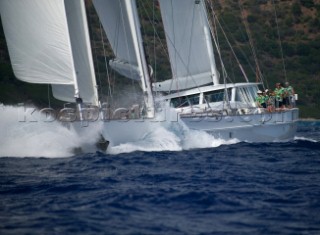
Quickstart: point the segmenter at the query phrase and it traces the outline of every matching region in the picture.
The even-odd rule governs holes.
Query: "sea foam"
[[[90,128],[85,128],[80,134],[72,128],[67,128],[56,120],[52,120],[43,113],[33,108],[27,108],[23,106],[2,106],[0,108],[0,157],[68,157],[74,155],[74,149],[79,148],[84,152],[96,151],[92,148],[98,139],[103,122],[97,122],[90,124]],[[190,130],[180,122],[176,127],[160,125],[152,130],[141,140],[116,146],[109,147],[107,153],[112,154],[127,153],[137,151],[179,151],[200,148],[205,148],[216,147],[226,144],[233,144],[239,142],[235,138],[227,141],[216,138],[203,131]]]
[[[130,143],[121,144],[117,146],[112,146],[108,148],[107,152],[111,154],[115,154],[132,152],[137,151],[145,151],[149,152],[154,151],[178,151],[194,149],[199,148],[209,148],[218,147],[224,145],[234,144],[240,142],[236,139],[224,140],[213,136],[204,131],[195,130],[191,130],[186,126],[183,123],[179,122],[179,124],[175,126],[162,126],[160,125],[156,128],[152,130],[145,136],[143,140],[138,141]]]
[[[0,137],[0,157],[67,157],[73,155],[73,150],[82,146],[89,140],[95,141],[95,134],[91,128],[91,132],[87,132],[87,136],[80,136],[72,129],[64,127],[61,123],[55,120],[49,119],[44,114],[33,108],[27,108],[23,106],[13,107],[15,106],[1,106],[0,107],[0,128],[1,132]]]

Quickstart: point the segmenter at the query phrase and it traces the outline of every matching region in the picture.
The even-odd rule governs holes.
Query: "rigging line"
[[[234,50],[233,49],[231,44],[227,37],[225,32],[222,27],[218,19],[217,18],[217,16],[215,16],[217,20],[218,24],[223,34],[224,35],[228,45],[229,45],[230,48],[232,53],[234,56],[242,73],[244,75],[246,82],[249,82],[249,80],[241,64],[236,55]]]
[[[149,56],[153,53],[150,52],[153,51],[155,57],[155,30],[153,30],[153,47],[151,51],[148,41],[149,40],[142,40],[146,43],[143,43],[143,48],[145,52],[146,61],[148,66],[148,70],[150,78],[151,80],[151,75],[153,75],[153,69],[151,66],[151,60],[148,58],[152,58]],[[153,13],[152,14],[152,21],[150,18],[147,12],[147,10],[143,2],[141,1],[139,1],[139,6],[141,6],[143,8],[144,12],[147,16],[150,24],[153,26],[154,18],[154,2],[152,6],[147,6],[149,11],[150,7],[151,8]],[[145,26],[146,25],[147,25],[146,23],[142,23],[143,21],[141,20],[141,26],[142,30],[141,31],[144,38],[148,37],[148,32]],[[140,17],[145,17],[141,14],[143,14],[142,10],[140,10]],[[153,29],[155,28],[153,27],[152,27]]]
[[[284,72],[285,80],[287,83],[287,77],[285,64],[283,52],[281,38],[279,29],[278,20],[276,9],[276,7],[274,1],[275,0],[272,0],[273,7],[274,9],[275,19],[277,27],[278,40],[279,40],[280,51],[282,59],[282,63]]]
[[[222,75],[227,77],[227,72],[226,70],[223,62],[221,53],[219,43],[217,29],[217,28],[215,25],[215,32],[217,33],[214,33],[214,29],[213,31],[211,24],[208,24],[210,28],[211,35],[212,37],[219,56],[220,63],[222,71]],[[213,9],[212,3],[211,2],[210,7],[211,9],[214,22],[218,21],[217,20],[215,16],[215,13]],[[226,82],[225,79],[224,82]],[[216,23],[214,24],[216,25]],[[230,82],[232,82],[231,80]]]
[[[220,29],[224,36],[226,41],[229,46],[234,57],[235,58],[242,73],[245,78],[246,82],[249,82],[249,80],[240,62],[237,57],[227,36],[221,25],[219,20],[213,9],[213,7],[214,6],[210,5],[213,15],[213,16],[216,20]],[[219,52],[218,51],[220,58],[221,56],[221,54],[217,46],[217,44],[215,41],[217,49]],[[211,28],[211,33],[213,32]]]
[[[111,69],[111,71],[109,71],[108,65],[109,63],[110,65],[110,59],[108,64],[107,61],[105,64],[106,64],[108,80],[109,82],[108,87],[110,95],[111,103],[114,105],[115,101],[113,95],[115,92],[115,87],[116,87],[115,83],[116,79],[115,80],[116,75],[115,71]],[[109,42],[109,45],[112,50],[114,57],[116,57],[116,54],[119,42],[117,39],[118,37],[119,39],[119,34],[120,28],[119,24],[120,24],[119,16],[116,22],[117,25],[115,34],[114,38],[108,38],[108,36],[105,38],[107,38],[106,42]],[[103,45],[104,47],[104,36],[101,36]],[[104,31],[100,31],[102,35],[104,35],[103,32]],[[113,47],[114,45],[114,49]]]
[[[170,59],[168,52],[166,48],[162,42],[160,37],[158,33],[157,32],[155,25],[155,23],[152,24],[155,34],[156,32],[157,38],[158,38],[163,50],[169,59]],[[144,9],[147,16],[150,22],[151,22],[151,19],[144,5],[143,3],[143,5]],[[170,43],[174,46],[174,44],[172,40],[170,39],[169,38]],[[155,14],[155,19],[159,22],[160,22],[158,18],[157,18]],[[182,59],[181,55],[178,55],[180,59]],[[147,4],[149,3],[144,3]],[[172,4],[172,1],[171,2]]]
[[[246,61],[249,66],[252,72],[253,71],[255,74],[255,70],[250,62],[248,58],[244,52],[241,48],[240,46],[238,49],[238,50],[241,54],[246,60]],[[227,30],[228,31],[230,36],[228,37],[230,37],[234,40],[232,41],[236,41],[236,40],[233,36],[231,32],[230,34],[230,31],[227,26],[223,19],[221,17],[220,21],[224,24],[224,26]],[[216,31],[217,33],[217,30]]]
[[[95,44],[95,34],[93,32],[92,27],[93,23],[92,22],[92,18],[91,16],[94,11],[94,7],[92,7],[90,12],[90,9],[87,10],[88,12],[87,16],[89,28],[90,33],[92,37],[91,44],[92,44],[95,46],[93,47],[94,51],[94,55],[95,59],[94,63],[96,64],[96,67],[98,71],[98,78],[99,82],[98,87],[98,94],[101,94],[102,92],[102,84],[100,75],[99,64],[97,56],[97,50]],[[95,74],[96,76],[96,73]],[[97,79],[97,76],[96,77]]]
[[[225,77],[227,77],[227,72],[224,65],[222,58],[218,36],[218,33],[217,28],[218,28],[216,24],[215,11],[214,13],[212,2],[207,1],[210,6],[211,13],[213,18],[214,25],[214,29],[211,27],[213,27],[210,23],[210,21],[208,24],[210,29],[211,35],[212,37],[219,56],[220,66],[221,64],[222,75],[224,79],[224,83],[226,83]],[[230,82],[232,82],[231,79]]]
[[[172,25],[173,33],[174,31],[173,36],[173,44],[171,44],[175,47],[174,45],[176,45],[175,42],[176,41],[175,38],[175,27],[173,15],[173,3],[172,1],[174,0],[171,0],[171,6],[172,12],[171,16],[172,20],[171,22],[173,23]],[[173,68],[172,63],[171,66],[172,70],[175,70],[175,72],[174,74],[173,72],[172,81],[178,79],[173,75],[176,74],[177,68],[178,67]],[[176,56],[177,58],[177,50],[175,50],[174,59],[176,67],[177,65],[176,61],[177,62]],[[176,85],[179,86],[179,84],[180,83],[176,82]],[[179,87],[177,87],[178,93],[179,91]]]
[[[93,39],[94,48],[94,52],[96,67],[98,74],[99,85],[98,83],[98,93],[99,93],[101,97],[103,93],[102,90],[103,90],[102,87],[101,74],[100,74],[98,54],[97,49],[97,45],[94,45],[98,42],[98,38],[96,42],[95,33],[93,33],[92,27],[93,23],[92,22],[92,18],[91,14],[87,14],[89,15],[88,18],[90,28],[92,37]],[[104,57],[106,57],[106,55],[104,47],[103,38],[102,34],[101,23],[99,19],[100,24],[99,27],[100,27],[101,39],[104,53]],[[95,14],[97,14],[94,10]],[[108,74],[108,70],[107,68],[107,72]],[[94,8],[95,7],[91,8],[94,9]],[[109,85],[110,87],[110,84]]]
[[[250,48],[253,56],[254,57],[254,61],[256,65],[256,68],[258,73],[258,77],[263,86],[264,90],[265,88],[263,81],[263,78],[258,61],[258,60],[254,46],[254,45],[251,33],[247,20],[245,18],[244,14],[244,10],[241,4],[241,0],[239,0],[238,3],[240,10],[242,18],[242,20],[244,24],[249,41]]]
[[[100,29],[101,41],[102,43],[104,55],[104,59],[107,75],[108,85],[109,95],[112,101],[113,98],[111,89],[111,85],[109,72],[107,60],[106,55],[106,51],[104,43],[104,39],[101,23],[101,21],[99,25]],[[99,81],[100,79],[100,72],[99,74]],[[99,66],[98,67],[99,69]],[[101,81],[100,82],[101,84]]]
[[[158,43],[159,42],[162,49],[162,51],[160,52],[164,53],[170,64],[170,58],[167,47],[165,46],[160,37],[160,36],[157,31],[156,26],[156,20],[160,25],[160,23],[162,24],[155,14],[155,1],[153,1],[153,20],[151,20],[151,18],[148,12],[147,8],[148,6],[150,9],[150,5],[148,5],[148,1],[145,2],[141,4],[145,13],[148,18],[149,22],[152,22],[152,24],[154,35],[154,71],[154,82],[157,82],[157,67],[156,46],[156,38],[158,39]],[[164,27],[162,27],[164,31],[165,34],[165,32]],[[170,65],[171,71],[172,69]],[[144,5],[147,5],[147,7],[146,6]]]
[[[173,83],[177,78],[175,76],[175,72],[173,71],[177,71],[177,68],[173,68],[172,63],[173,65],[172,61],[173,57],[172,59],[169,55],[170,68],[171,67],[172,76],[170,88],[169,95],[171,92],[171,90]],[[166,36],[167,40],[167,45],[169,40],[171,44],[175,49],[175,34],[173,34],[174,39],[174,42],[170,39],[164,27],[164,32]],[[173,24],[172,23],[172,28],[173,32],[175,32],[174,27],[173,12],[173,0],[170,1],[171,5],[172,12],[171,16]],[[175,62],[176,60],[177,50],[175,50],[174,59]],[[179,94],[179,86],[177,90]],[[178,84],[180,83],[176,82],[177,85],[180,85]],[[169,47],[168,50],[169,52]],[[176,62],[175,64],[177,64]]]
[[[218,28],[216,22],[216,21],[213,16],[212,18],[210,17],[211,20],[209,22],[210,31],[212,30],[211,34],[214,39],[215,40],[215,34],[217,38],[217,41],[215,41],[215,46],[216,44],[217,49],[217,53],[219,53],[218,51],[220,47],[219,41],[218,38]],[[212,8],[211,12],[212,16],[214,13],[213,8],[213,4],[211,0],[210,4],[211,10]],[[220,63],[221,65],[221,62]],[[220,77],[220,74],[219,75]]]
[[[127,49],[127,55],[129,59],[131,55],[130,55],[130,51],[129,51],[129,42],[128,41],[130,40],[128,39],[128,34],[127,34],[127,31],[125,27],[124,10],[123,10],[123,5],[121,4],[121,0],[119,5],[120,6],[120,15],[122,22],[123,31],[124,31],[125,43],[126,44],[126,49]],[[136,93],[134,81],[134,79],[131,79],[131,87],[133,87],[134,93]],[[134,73],[132,69],[131,66],[129,66],[130,73],[132,77],[135,77],[133,76]],[[118,35],[117,35],[117,43],[119,43],[119,31],[120,31],[120,26],[118,30]],[[133,38],[133,36],[131,32],[129,33],[132,37]],[[136,60],[138,60],[138,58],[135,57]],[[141,81],[140,82],[141,87],[143,86],[141,85]],[[140,75],[140,71],[139,71],[139,75]],[[140,80],[141,80],[141,77],[139,76],[140,77]],[[127,61],[129,63],[129,61]],[[126,9],[127,12],[127,9]]]
[[[228,107],[231,108],[230,101],[229,97],[228,96],[227,85],[226,87],[228,75],[223,62],[221,52],[218,45],[219,45],[218,39],[217,36],[218,34],[215,35],[213,32],[212,26],[209,21],[209,19],[207,19],[211,34],[215,44],[219,58],[222,69],[224,86],[224,93],[223,110],[226,101]],[[217,20],[217,18],[215,16],[215,11],[214,13],[212,2],[210,2],[210,5],[211,11],[213,16],[213,20]],[[207,1],[208,2],[209,4],[209,1]],[[221,28],[221,25],[220,26]]]
[[[155,44],[156,38],[156,32],[153,26],[154,31],[153,29],[153,45],[154,61],[154,74],[153,78],[156,83],[157,77],[157,66],[156,62],[157,64],[156,49],[156,42]],[[152,26],[154,25],[155,19],[155,1],[153,1],[153,9],[152,7],[153,17]]]
[[[98,74],[98,78],[99,82],[98,90],[100,91],[99,93],[101,94],[101,77],[100,72],[98,59],[97,55],[97,51],[96,47],[94,48],[95,54],[95,61],[96,65],[98,72],[97,70]]]
[[[164,34],[166,35],[167,43],[168,44],[169,42],[171,46],[172,45],[175,50],[175,56],[179,56],[178,57],[181,61],[184,67],[188,70],[188,68],[185,63],[184,63],[181,55],[179,54],[181,53],[177,53],[177,48],[176,50],[175,44],[172,39],[168,36],[168,34],[163,26]],[[166,55],[167,54],[169,58],[170,64],[171,65],[172,65],[171,60],[166,48],[163,47],[164,51],[166,51]],[[197,84],[194,78],[193,77],[192,75],[191,78],[195,84]],[[171,7],[173,10],[173,6],[172,4],[173,0],[171,0]],[[173,71],[173,70],[172,66],[170,66],[172,71],[172,74],[174,74]],[[174,79],[174,78],[172,75],[172,82]],[[200,91],[199,87],[197,85],[198,90]],[[150,17],[148,15],[148,17],[150,21]],[[159,35],[157,34],[159,39],[160,39]],[[172,14],[172,18],[173,20],[173,16]],[[155,28],[154,26],[154,30],[156,30]],[[188,72],[190,73],[189,70]],[[179,93],[179,90],[178,91]]]
[[[198,6],[194,5],[192,13],[192,20],[190,40],[189,47],[189,51],[187,60],[187,64],[186,65],[182,59],[181,55],[178,52],[179,56],[179,57],[183,65],[187,71],[188,76],[189,75],[199,91],[200,91],[200,89],[197,84],[195,80],[189,70],[190,63],[191,59],[191,55],[192,39],[193,31],[195,27],[194,28],[195,16],[195,9]],[[178,82],[177,84],[179,84]],[[201,12],[200,13],[201,15]],[[186,82],[187,84],[187,81]]]
[[[199,91],[200,91],[200,89],[192,75],[189,70],[189,65],[188,67],[190,60],[190,53],[191,43],[190,41],[189,48],[189,53],[188,60],[188,64],[185,64],[185,63],[181,55],[176,49],[175,36],[174,39],[174,43],[170,40],[175,50],[175,61],[177,61],[177,55],[180,60],[182,64],[185,68],[187,70],[187,74],[189,74],[192,80],[196,86]],[[179,85],[178,78],[174,79],[177,81],[177,83],[176,81],[177,86]],[[192,24],[194,23],[194,15],[193,13],[193,17]],[[172,18],[172,22],[174,22],[174,21]],[[180,91],[178,87],[178,92]],[[171,2],[171,4],[172,6],[172,2],[173,0]],[[174,28],[173,31],[174,32],[175,32]],[[172,8],[173,10],[173,5]],[[194,13],[194,9],[193,12]],[[171,17],[173,18],[173,16]],[[176,64],[177,66],[177,63]]]
[[[47,85],[47,90],[48,102],[49,108],[51,108],[51,104],[50,93],[50,84]]]
[[[101,80],[101,76],[99,67],[99,63],[98,59],[96,45],[94,49],[95,53],[95,57],[96,63],[95,61],[96,65],[98,74],[99,85],[98,86],[98,90],[101,95],[102,92],[102,87],[101,83],[102,84]]]
[[[161,39],[156,29],[154,21],[153,20],[153,25],[152,23],[153,29],[154,31],[157,36],[158,39],[163,50],[163,51],[166,55],[169,60],[169,55],[167,50],[162,41],[161,40]],[[148,1],[144,3],[143,2],[142,7],[143,7],[145,12],[147,16],[149,21],[152,22],[151,19],[151,18],[145,6],[145,4],[148,4]],[[159,24],[160,22],[160,21],[156,16],[155,14],[154,17],[157,21]]]
[[[191,36],[195,33],[193,33],[195,25],[194,26],[195,16],[195,11],[196,5],[194,5],[192,13],[192,20],[190,36],[189,50],[188,54],[187,63],[187,69],[186,67],[187,71],[190,65],[191,52],[191,48],[193,40],[192,41],[193,37]],[[191,73],[190,76],[192,76]],[[188,72],[189,74],[189,71]]]

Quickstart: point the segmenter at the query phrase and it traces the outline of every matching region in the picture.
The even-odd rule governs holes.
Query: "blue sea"
[[[126,151],[115,154],[96,152],[63,157],[60,151],[57,156],[49,155],[45,157],[33,156],[26,146],[15,146],[19,156],[1,156],[0,161],[0,234],[180,234],[302,234],[320,234],[320,121],[300,122],[296,137],[292,142],[262,143],[257,144],[240,142],[218,144],[213,147],[151,151],[150,149]]]

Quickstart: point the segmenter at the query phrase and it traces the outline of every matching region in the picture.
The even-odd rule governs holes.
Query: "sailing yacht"
[[[293,138],[296,131],[299,111],[296,107],[271,113],[256,106],[255,99],[259,84],[246,81],[242,83],[228,83],[221,77],[216,65],[213,44],[218,49],[217,44],[214,40],[214,34],[209,22],[204,0],[159,0],[160,8],[171,66],[172,78],[157,82],[151,82],[152,70],[148,64],[144,48],[139,18],[135,0],[92,0],[114,55],[113,59],[108,62],[108,66],[122,76],[140,83],[143,105],[137,105],[129,109],[119,108],[111,112],[108,103],[100,103],[97,88],[96,77],[94,69],[84,0],[45,0],[1,0],[0,5],[1,17],[15,76],[25,82],[51,84],[54,97],[60,100],[77,103],[77,119],[70,123],[80,134],[86,131],[87,124],[84,128],[83,122],[88,118],[88,107],[98,107],[99,118],[94,119],[89,126],[99,126],[99,132],[112,146],[146,139],[155,128],[162,127],[175,131],[186,129],[204,131],[218,138],[254,142],[263,142],[289,140]]]

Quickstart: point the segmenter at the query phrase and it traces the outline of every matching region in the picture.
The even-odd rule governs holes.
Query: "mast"
[[[130,26],[130,29],[133,36],[134,49],[136,53],[137,57],[138,66],[140,73],[140,77],[142,85],[146,107],[146,114],[148,118],[154,117],[154,102],[151,87],[150,77],[143,47],[143,43],[140,28],[139,20],[136,5],[136,0],[125,0],[126,7]]]
[[[210,63],[211,75],[213,80],[213,84],[216,85],[220,84],[219,83],[219,79],[213,52],[213,48],[212,44],[210,31],[208,23],[208,17],[206,11],[205,3],[206,2],[202,1],[198,4],[201,5],[202,14],[200,14],[203,22],[203,28],[206,41],[207,51],[208,49],[208,55]]]
[[[89,71],[92,84],[93,88],[93,105],[98,106],[99,104],[98,86],[97,86],[95,73],[94,64],[92,56],[92,50],[91,45],[89,32],[89,28],[87,18],[86,10],[85,1],[81,1],[81,6],[80,4],[81,10],[82,20],[83,24],[86,46],[87,46],[86,49],[87,53],[86,54],[88,58],[88,66],[90,69],[90,71]]]
[[[83,121],[82,105],[83,103],[81,96],[80,98],[79,86],[77,76],[76,68],[74,60],[74,57],[72,49],[71,36],[69,26],[68,24],[67,29],[68,35],[67,39],[69,44],[71,45],[69,48],[70,53],[71,57],[71,61],[72,73],[74,84],[73,82],[74,90],[74,97],[77,108],[77,110],[79,113],[80,122],[81,121]],[[67,11],[65,9],[64,13],[65,12],[66,19],[68,19]]]
[[[73,69],[74,89],[74,96],[76,105],[79,112],[80,120],[83,120],[82,108],[83,102],[82,96],[87,98],[89,89],[90,93],[90,98],[91,104],[98,106],[98,99],[97,88],[94,71],[90,41],[87,21],[85,9],[84,1],[70,1],[65,3],[65,12],[68,24],[67,28],[68,34],[68,40],[70,45],[71,45],[69,49],[71,54],[71,65]]]

